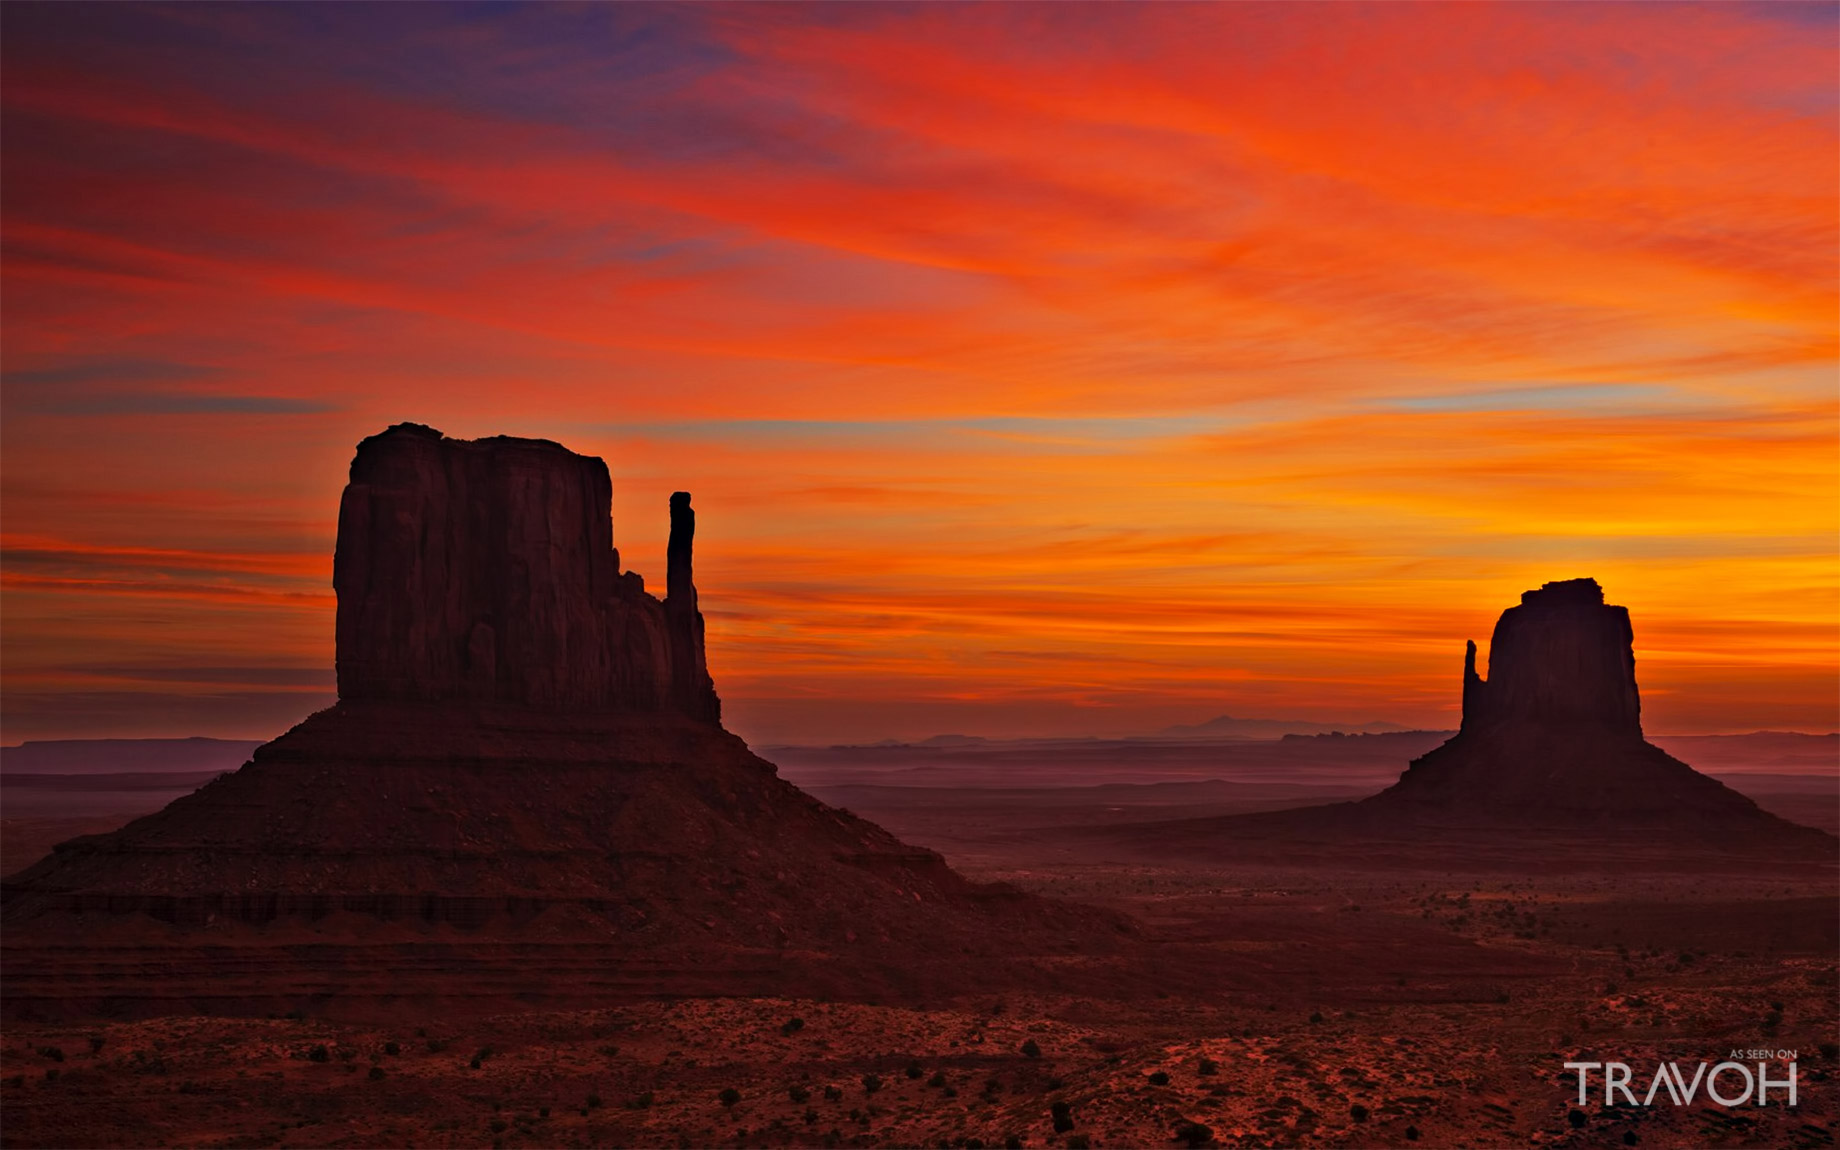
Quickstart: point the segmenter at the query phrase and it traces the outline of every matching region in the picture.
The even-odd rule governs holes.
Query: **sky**
[[[627,565],[662,586],[669,492],[693,491],[710,661],[730,727],[756,743],[1144,732],[1221,715],[1455,726],[1463,653],[1526,588],[1589,575],[1630,612],[1650,733],[1840,728],[1840,414],[1835,375],[1840,196],[1834,4],[1070,5],[5,5],[0,34],[0,739],[275,734],[333,699],[331,562],[338,496],[357,440],[404,419],[460,436],[539,435],[609,461],[615,541]]]

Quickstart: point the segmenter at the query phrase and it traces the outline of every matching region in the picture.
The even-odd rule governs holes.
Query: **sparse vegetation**
[[[862,1075],[861,1084],[866,1094],[872,1095],[882,1089],[883,1081],[880,1076],[873,1073]]]
[[[731,1108],[740,1102],[742,1097],[739,1091],[732,1087],[722,1089],[717,1098],[725,1108]]]
[[[1033,1038],[1024,1041],[1020,1048],[1020,1052],[1024,1057],[1032,1059],[1039,1059],[1042,1054],[1040,1047]]]
[[[1169,1084],[1170,1080],[1168,1073],[1161,1070],[1157,1070],[1148,1075],[1148,1080],[1151,1085],[1158,1086],[1164,1086]]]
[[[1051,1103],[1050,1112],[1055,1133],[1064,1133],[1074,1129],[1074,1122],[1070,1104],[1064,1100],[1056,1100]]]

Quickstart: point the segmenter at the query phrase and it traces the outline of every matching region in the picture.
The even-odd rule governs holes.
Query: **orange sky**
[[[357,439],[406,418],[458,435],[537,434],[609,460],[617,542],[630,565],[661,584],[668,492],[694,491],[711,665],[734,729],[761,743],[928,734],[1136,733],[1221,714],[1454,726],[1462,653],[1526,587],[1588,574],[1631,611],[1650,732],[1840,727],[1840,414],[1836,400],[1836,9],[1831,5],[1228,5],[1210,6],[9,6],[4,13],[0,190],[4,324],[0,738],[208,734],[266,738],[331,698],[331,547],[338,492]]]

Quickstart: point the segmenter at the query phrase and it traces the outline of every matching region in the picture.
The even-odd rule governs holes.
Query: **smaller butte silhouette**
[[[1272,853],[1282,841],[1326,843],[1355,849],[1375,841],[1462,842],[1467,849],[1510,851],[1557,839],[1587,844],[1671,849],[1685,854],[1741,854],[1808,861],[1833,861],[1840,841],[1826,832],[1788,822],[1646,741],[1641,725],[1632,626],[1627,608],[1608,604],[1594,578],[1548,582],[1502,613],[1491,638],[1487,679],[1477,674],[1475,642],[1467,643],[1462,684],[1463,716],[1458,734],[1412,763],[1392,787],[1358,802],[1156,824],[1123,830],[1111,836],[1150,850],[1152,846],[1184,853]],[[1590,861],[1582,852],[1576,859],[1554,858],[1559,865]]]
[[[613,548],[607,466],[548,441],[502,437],[459,442],[418,424],[399,424],[360,443],[341,502],[335,566],[338,702],[255,751],[250,764],[110,834],[74,839],[4,882],[4,1009],[8,1018],[292,1010],[360,1016],[411,1006],[482,1010],[591,1003],[625,994],[778,994],[923,998],[1040,981],[1039,955],[1058,956],[1056,980],[1080,982],[1063,959],[1135,946],[1128,919],[964,880],[936,855],[798,790],[721,726],[692,569],[694,517],[688,493],[672,494],[665,598],[654,598]]]

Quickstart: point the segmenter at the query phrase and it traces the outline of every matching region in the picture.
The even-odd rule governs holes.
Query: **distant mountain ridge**
[[[15,746],[0,747],[0,774],[77,775],[153,772],[181,773],[235,770],[248,762],[261,741],[193,737],[189,738],[30,740]]]
[[[1359,724],[1325,723],[1296,719],[1274,719],[1240,718],[1224,714],[1203,723],[1168,727],[1150,737],[1169,738],[1279,739],[1287,735],[1350,734],[1372,734],[1402,732],[1411,729],[1401,724],[1377,720]]]

